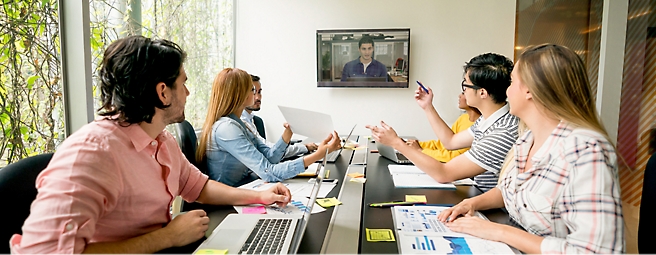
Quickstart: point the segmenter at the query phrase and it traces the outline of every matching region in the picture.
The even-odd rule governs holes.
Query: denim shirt
[[[213,124],[211,138],[207,147],[206,155],[209,177],[230,186],[238,186],[255,179],[253,173],[268,182],[279,182],[293,177],[305,170],[303,157],[290,161],[279,163],[282,159],[288,145],[281,139],[271,147],[263,143],[247,130],[243,122],[234,114],[230,114],[229,116],[221,118]]]

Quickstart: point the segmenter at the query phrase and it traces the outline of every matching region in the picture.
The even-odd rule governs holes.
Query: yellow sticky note
[[[223,250],[219,249],[200,249],[194,254],[228,254],[228,250],[226,249]]]
[[[367,241],[372,242],[391,242],[395,241],[394,235],[392,230],[390,229],[370,229],[366,228]]]
[[[321,206],[325,208],[327,207],[331,207],[337,205],[342,204],[340,201],[333,197],[329,198],[327,198],[317,199],[316,202]]]
[[[365,175],[361,173],[356,173],[358,172],[354,173],[347,174],[347,176],[349,176],[353,178],[357,178],[364,177]]]
[[[323,178],[329,178],[330,171],[331,170],[327,169],[325,171],[325,177]]]
[[[406,195],[405,197],[405,201],[408,202],[421,202],[426,203],[427,201],[427,199],[425,195]]]

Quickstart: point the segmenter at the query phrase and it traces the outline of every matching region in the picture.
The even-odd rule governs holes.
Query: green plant
[[[51,0],[25,0],[21,1],[4,1],[0,7],[0,129],[0,166],[17,160],[27,156],[53,151],[63,137],[62,83],[60,76],[61,71],[60,58],[59,22],[57,1]]]

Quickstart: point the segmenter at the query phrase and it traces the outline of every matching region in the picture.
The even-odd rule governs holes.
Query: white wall
[[[421,139],[436,139],[423,112],[414,102],[415,79],[431,87],[435,93],[434,106],[449,125],[461,114],[457,108],[457,96],[461,91],[462,65],[475,55],[486,52],[497,52],[513,58],[515,23],[515,0],[457,0],[418,0],[408,1],[378,0],[374,1],[334,0],[316,1],[294,0],[238,0],[236,4],[236,66],[262,78],[263,95],[262,110],[256,114],[264,119],[269,140],[277,140],[282,132],[284,119],[276,105],[281,105],[323,112],[331,115],[336,130],[345,136],[353,124],[357,124],[354,134],[371,135],[364,127],[368,124],[377,124],[382,120],[394,127],[400,135],[413,135]],[[411,28],[410,88],[399,89],[363,88],[316,88],[316,29],[387,28],[407,28]]]

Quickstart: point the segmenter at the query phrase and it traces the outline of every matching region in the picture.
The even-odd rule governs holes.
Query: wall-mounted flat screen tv
[[[317,87],[329,87],[408,88],[410,41],[410,28],[394,28],[392,29],[350,29],[328,30],[317,30],[316,36],[317,40]]]

